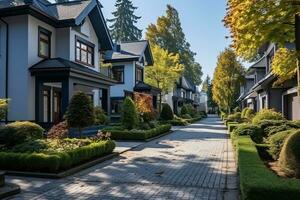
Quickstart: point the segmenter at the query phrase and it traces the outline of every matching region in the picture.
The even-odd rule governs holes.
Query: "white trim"
[[[288,90],[283,93],[283,97],[285,95],[294,94],[292,93],[297,93],[297,87],[293,87],[295,88],[292,88]]]

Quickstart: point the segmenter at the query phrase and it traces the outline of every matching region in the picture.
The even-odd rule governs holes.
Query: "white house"
[[[99,105],[109,112],[110,108],[110,88],[115,82],[108,77],[100,73],[99,57],[102,52],[113,49],[113,44],[101,11],[101,6],[98,0],[89,0],[60,3],[51,3],[46,0],[6,0],[0,2],[0,98],[6,98],[10,99],[9,110],[6,121],[25,120],[35,121],[40,123],[50,124],[60,120],[67,108],[70,99],[75,91],[83,91],[93,99],[95,105]]]
[[[154,108],[157,108],[157,103],[160,90],[147,84],[144,82],[145,74],[145,67],[153,64],[153,59],[151,50],[149,42],[145,40],[141,41],[129,42],[123,42],[120,44],[115,45],[115,49],[111,51],[107,51],[105,57],[105,62],[113,64],[109,72],[113,79],[117,81],[117,84],[111,87],[111,114],[116,115],[116,116],[120,114],[121,106],[125,97],[128,96],[132,96],[133,92],[147,93],[151,95],[153,100],[153,104]]]

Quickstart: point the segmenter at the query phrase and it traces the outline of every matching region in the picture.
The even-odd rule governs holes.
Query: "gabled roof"
[[[179,82],[178,84],[177,82],[177,87],[185,89],[191,91],[195,92],[196,88],[196,86],[190,81],[186,78],[184,76],[180,77]]]
[[[101,10],[101,6],[98,0],[80,0],[61,3],[51,3],[46,0],[5,0],[0,2],[0,17],[9,16],[21,15],[28,14],[32,15],[41,20],[55,27],[61,27],[78,26],[83,23],[85,18],[89,16],[93,26],[101,44],[101,50],[111,50],[113,47],[113,43],[110,35],[104,18]]]
[[[105,61],[106,62],[116,62],[137,61],[142,61],[144,54],[148,66],[149,65],[153,65],[153,58],[149,42],[146,40],[140,40],[142,41],[124,42],[120,43],[122,44],[118,44],[119,46],[118,48],[116,44],[116,46],[115,50],[106,52]]]
[[[134,91],[154,91],[161,92],[161,89],[160,89],[156,87],[154,87],[144,82],[139,81],[134,87]]]

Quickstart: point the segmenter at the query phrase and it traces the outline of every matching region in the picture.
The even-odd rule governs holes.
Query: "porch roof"
[[[146,83],[143,82],[139,82],[135,85],[134,90],[134,91],[141,92],[141,91],[145,91],[158,93],[162,92],[160,91],[162,90],[156,87],[154,87]]]
[[[52,58],[50,59],[46,59],[41,61],[29,68],[30,71],[32,75],[38,75],[43,73],[47,73],[48,74],[50,72],[58,75],[58,74],[66,72],[70,75],[71,72],[76,74],[80,74],[84,76],[85,78],[89,80],[89,78],[98,80],[102,82],[104,82],[109,85],[113,85],[116,84],[116,81],[106,76],[101,73],[96,71],[77,63],[61,58]]]

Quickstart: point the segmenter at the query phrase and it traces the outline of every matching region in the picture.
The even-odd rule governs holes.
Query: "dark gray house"
[[[27,120],[48,124],[55,123],[61,119],[73,94],[77,91],[83,91],[90,96],[93,101],[95,106],[100,106],[107,111],[110,111],[110,86],[114,85],[115,81],[100,73],[101,69],[99,62],[99,57],[105,51],[113,49],[113,44],[103,16],[101,10],[101,6],[98,0],[86,0],[61,3],[51,3],[46,0],[6,0],[0,2],[0,90],[0,98],[9,98],[10,100],[8,115],[6,121]]]
[[[273,44],[266,44],[260,49],[262,57],[254,64],[249,68],[246,76],[246,80],[245,84],[241,88],[241,94],[238,100],[242,108],[247,107],[252,107],[256,112],[264,108],[270,108],[282,113],[287,119],[296,120],[300,119],[300,103],[297,94],[297,85],[296,76],[292,79],[285,82],[279,86],[274,86],[274,82],[278,79],[272,72],[272,60],[276,51],[277,46]],[[286,48],[293,48],[289,43]]]

